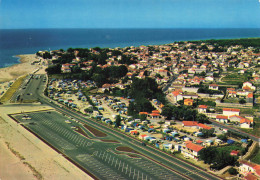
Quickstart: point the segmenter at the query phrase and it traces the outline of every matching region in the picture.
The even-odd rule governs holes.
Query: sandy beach
[[[3,68],[0,69],[0,82],[4,82],[12,80],[18,78],[18,77],[32,72],[41,66],[37,65],[39,64],[32,65],[31,63],[35,61],[38,61],[38,59],[35,54],[29,54],[25,55],[20,55],[16,56],[19,57],[21,63],[13,65],[9,67]]]
[[[23,55],[18,55],[16,56],[20,58],[20,62],[19,64],[15,64],[9,67],[4,68],[0,68],[0,98],[3,94],[15,80],[16,79],[21,76],[31,73],[38,69],[39,69],[39,72],[37,73],[45,73],[45,66],[43,66],[40,64],[36,63],[33,65],[31,64],[35,61],[39,61],[35,54],[27,54]]]

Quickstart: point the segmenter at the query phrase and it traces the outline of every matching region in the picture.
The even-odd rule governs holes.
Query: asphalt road
[[[146,176],[152,179],[210,179],[212,180],[220,178],[212,174],[190,164],[171,155],[165,153],[153,147],[147,146],[142,146],[141,142],[130,136],[124,134],[99,122],[89,119],[85,116],[64,107],[51,102],[48,98],[43,95],[41,86],[44,86],[44,82],[40,79],[33,79],[29,82],[25,91],[28,92],[33,93],[34,97],[44,104],[46,104],[54,108],[60,113],[85,123],[107,134],[109,139],[114,139],[121,142],[122,145],[130,147],[143,155],[138,159],[129,160],[123,156],[115,156],[115,154],[109,154],[115,145],[104,143],[91,142],[83,138],[76,137],[75,132],[64,124],[64,116],[63,119],[59,116],[60,114],[52,112],[50,115],[46,113],[38,115],[34,113],[30,114],[32,117],[32,121],[37,121],[36,124],[25,123],[24,126],[30,129],[35,133],[42,137],[49,143],[62,152],[72,160],[95,174],[98,178],[105,179],[113,179],[115,173],[120,175],[118,177],[125,179],[145,179]],[[115,161],[115,166],[111,167],[112,160],[103,159],[107,157],[113,156]],[[77,143],[84,143],[81,141],[88,141],[88,145],[92,144],[90,148]],[[106,169],[105,177],[103,170],[100,175],[101,169]],[[17,118],[21,121],[21,116],[17,116]],[[127,166],[127,168],[122,166]],[[143,173],[141,178],[141,173]]]
[[[46,82],[43,82],[43,81],[46,77],[46,75],[42,75],[32,74],[30,75],[27,76],[27,77],[20,87],[13,96],[10,101],[11,102],[36,102],[38,99],[38,95],[40,95],[36,92],[43,92]],[[16,97],[20,96],[19,97],[19,98]]]
[[[254,141],[258,142],[259,144],[260,142],[260,138],[258,137],[247,133],[239,130],[235,128],[233,128],[229,126],[225,125],[214,120],[210,120],[214,126],[216,126],[224,129],[228,129],[228,130],[238,134],[240,134],[246,137],[248,137]]]

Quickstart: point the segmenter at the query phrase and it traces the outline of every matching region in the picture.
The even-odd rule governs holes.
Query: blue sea
[[[228,39],[237,38],[260,37],[260,29],[18,29],[14,30],[0,29],[0,67],[5,67],[19,62],[19,59],[15,57],[15,55],[24,54],[32,54],[42,50],[50,50],[74,48],[109,47],[107,48],[121,47],[147,45],[157,45],[171,43],[178,41],[180,41],[214,39]]]

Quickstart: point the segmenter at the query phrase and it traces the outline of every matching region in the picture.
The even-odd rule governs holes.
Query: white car
[[[69,120],[65,120],[66,123],[70,124],[71,122]]]

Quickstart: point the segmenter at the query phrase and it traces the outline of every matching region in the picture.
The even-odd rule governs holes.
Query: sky
[[[260,0],[0,0],[0,29],[16,29],[39,28],[260,28]]]

